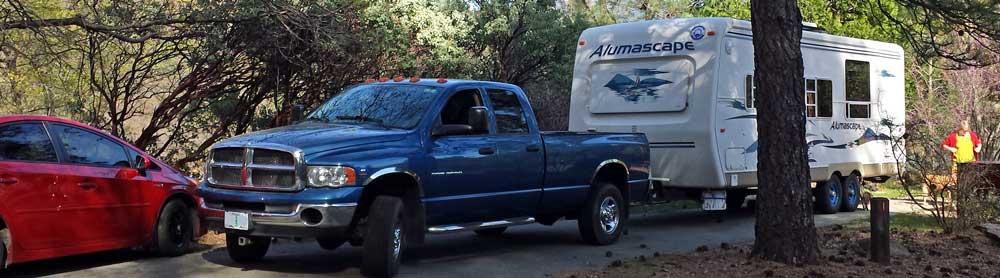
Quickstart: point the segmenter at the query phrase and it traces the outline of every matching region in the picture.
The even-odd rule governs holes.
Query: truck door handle
[[[11,177],[0,177],[0,184],[4,185],[8,185],[15,184],[19,181],[15,178]]]
[[[527,152],[536,152],[540,151],[540,147],[538,145],[532,144],[533,145],[528,145],[526,149]]]
[[[479,154],[484,155],[490,155],[494,154],[496,150],[494,148],[490,147],[483,147],[478,150]]]
[[[81,188],[85,190],[91,190],[96,188],[97,186],[97,184],[92,182],[81,182],[77,185]]]

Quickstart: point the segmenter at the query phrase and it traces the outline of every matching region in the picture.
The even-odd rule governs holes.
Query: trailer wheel
[[[855,211],[858,207],[861,193],[861,184],[860,177],[855,174],[851,174],[843,179],[844,193],[843,202],[840,211],[847,212],[851,212]]]
[[[390,277],[395,275],[398,271],[405,244],[405,234],[403,222],[403,203],[400,198],[391,196],[377,196],[371,206],[369,212],[366,232],[363,244],[364,252],[362,258],[362,271],[364,275],[376,277]]]
[[[623,211],[627,205],[624,201],[621,193],[615,186],[605,183],[601,183],[590,194],[581,212],[578,222],[578,227],[585,242],[595,245],[607,245],[616,241],[620,236],[624,228],[625,220]]]
[[[234,262],[241,263],[249,263],[258,261],[265,256],[269,248],[272,239],[268,237],[252,236],[241,236],[230,232],[226,232],[226,247],[228,255]]]
[[[840,209],[844,193],[843,187],[840,179],[835,175],[825,182],[818,183],[816,189],[814,190],[815,202],[815,207],[817,211],[823,214],[831,214],[835,213]]]

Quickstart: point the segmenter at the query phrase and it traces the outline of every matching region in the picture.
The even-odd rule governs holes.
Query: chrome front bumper
[[[231,211],[248,213],[251,223],[248,231],[225,229],[223,223],[226,209],[210,207],[203,201],[201,205],[202,214],[209,228],[242,234],[257,236],[286,237],[313,237],[334,234],[344,232],[349,226],[354,215],[357,203],[319,204],[302,204],[296,205],[294,211],[287,213],[274,213],[250,211],[235,209]],[[320,221],[311,223],[303,219],[302,213],[308,211],[319,212],[322,217]]]

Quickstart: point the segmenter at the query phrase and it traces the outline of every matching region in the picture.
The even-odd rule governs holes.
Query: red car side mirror
[[[130,180],[136,177],[140,176],[140,171],[136,169],[130,168],[120,168],[116,175],[116,178],[119,179],[126,180]]]

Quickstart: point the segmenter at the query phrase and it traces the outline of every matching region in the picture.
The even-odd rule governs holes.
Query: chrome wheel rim
[[[398,259],[400,255],[401,251],[402,241],[402,236],[401,229],[398,224],[394,227],[393,232],[393,257],[394,259]]]
[[[848,201],[848,204],[853,204],[857,202],[858,195],[860,190],[856,183],[850,183],[848,187],[847,197]]]
[[[831,205],[836,205],[839,198],[839,193],[838,195],[839,187],[835,186],[835,184],[831,184],[828,188],[830,193],[829,196],[829,201]]]
[[[599,214],[601,226],[605,233],[610,234],[614,233],[619,225],[619,211],[616,200],[609,196],[603,199],[600,206],[599,210]]]

